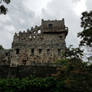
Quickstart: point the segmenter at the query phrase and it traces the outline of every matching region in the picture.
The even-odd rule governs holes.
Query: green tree
[[[0,45],[0,50],[3,50],[4,49],[2,45]]]
[[[80,59],[80,61],[83,55],[83,51],[79,48],[73,48],[71,44],[67,49],[66,47],[65,53],[64,51],[63,55],[67,60],[67,58],[70,59]]]
[[[78,32],[78,37],[81,37],[82,39],[80,43],[81,46],[85,46],[86,45],[92,47],[92,11],[88,12],[87,11],[82,13],[81,22],[81,26],[83,29],[83,31],[79,33]]]
[[[1,3],[0,8],[0,14],[6,14],[8,10],[5,5],[2,4],[4,3],[8,4],[12,1],[10,0],[0,0],[0,5]]]

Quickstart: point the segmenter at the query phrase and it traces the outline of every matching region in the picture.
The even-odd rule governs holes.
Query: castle
[[[62,58],[62,51],[65,51],[66,47],[65,39],[67,35],[68,31],[68,28],[65,26],[64,19],[60,20],[43,20],[43,18],[40,26],[36,26],[33,28],[32,26],[31,30],[27,30],[25,33],[25,31],[23,32],[15,33],[12,45],[12,48],[9,50],[0,50],[0,65],[8,65],[12,66],[25,65],[29,65],[39,63],[53,63],[57,60]]]

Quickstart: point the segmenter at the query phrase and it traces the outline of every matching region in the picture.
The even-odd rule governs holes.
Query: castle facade
[[[65,39],[68,33],[68,28],[65,26],[64,19],[60,20],[42,20],[42,21],[40,26],[36,26],[33,28],[32,26],[31,30],[28,30],[23,32],[15,33],[12,45],[12,48],[9,50],[1,50],[0,53],[0,64],[10,64],[11,66],[24,65],[29,65],[37,63],[53,63],[62,58],[62,51],[65,51],[66,47]]]

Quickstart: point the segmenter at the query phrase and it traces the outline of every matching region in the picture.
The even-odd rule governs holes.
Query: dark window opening
[[[31,54],[34,55],[34,49],[31,49]]]
[[[61,49],[58,49],[58,55],[61,55]]]
[[[27,61],[25,60],[24,60],[22,61],[25,66]]]
[[[48,24],[48,28],[51,28],[49,29],[53,28],[53,24]]]
[[[50,49],[47,49],[47,54],[50,54]]]
[[[60,39],[62,39],[62,36],[59,36]]]
[[[6,56],[8,56],[8,53],[6,53]]]
[[[39,49],[39,54],[43,53],[42,52],[42,49]]]
[[[21,50],[17,49],[16,50],[16,54],[19,54],[19,51]]]

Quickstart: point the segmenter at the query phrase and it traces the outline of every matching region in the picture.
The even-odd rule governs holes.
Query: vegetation
[[[67,47],[65,51],[66,52],[62,52],[63,57],[65,57],[67,59],[72,59],[70,58],[75,59],[80,59],[80,61],[83,55],[83,51],[79,48],[73,48],[71,44],[68,49]]]
[[[8,9],[7,9],[5,5],[2,4],[4,3],[8,4],[12,1],[10,0],[0,0],[0,14],[6,14]]]
[[[3,46],[1,44],[0,46],[0,50],[4,50]]]
[[[84,62],[81,59],[83,51],[82,51],[78,48],[71,48],[71,46],[65,50],[67,51],[63,53],[64,57],[64,58],[56,62],[58,63],[62,66],[56,69],[59,71],[55,74],[51,74],[53,75],[50,77],[45,78],[31,77],[33,76],[29,77],[20,79],[19,78],[5,79],[0,79],[0,92],[92,92],[92,65]],[[84,30],[77,35],[82,38],[80,45],[85,45],[92,46],[92,12],[85,12],[83,13],[82,14],[81,21],[81,26],[83,29]],[[7,10],[8,9],[4,7],[6,6],[1,5],[0,8],[1,14],[6,14]],[[0,0],[8,4],[10,3],[10,0]],[[1,47],[0,45],[0,49],[3,49],[2,45]]]
[[[61,68],[57,68],[58,72],[56,74],[52,74],[52,76],[50,77],[45,78],[31,77],[24,78],[20,79],[16,78],[8,79],[0,79],[0,92],[92,92],[92,65],[88,65],[87,63],[83,63],[80,61],[73,61],[70,59],[68,60],[64,59],[66,60],[61,60],[61,64],[62,66]]]
[[[84,30],[77,35],[82,38],[82,39],[80,43],[81,46],[85,45],[92,46],[92,11],[88,12],[87,11],[82,13],[81,22],[81,26],[83,29]]]

